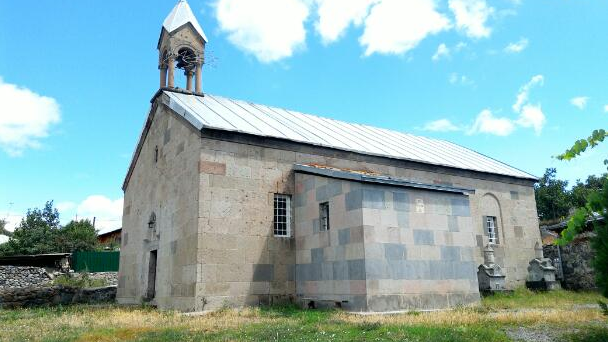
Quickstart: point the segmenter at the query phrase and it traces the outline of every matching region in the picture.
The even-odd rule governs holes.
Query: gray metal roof
[[[208,42],[207,38],[202,28],[198,22],[186,0],[179,0],[179,1],[170,13],[166,18],[163,23],[163,27],[170,33],[184,25],[190,22],[194,28],[198,33],[203,38],[205,42]]]
[[[372,155],[419,162],[429,164],[535,180],[535,176],[527,173],[474,151],[447,141],[417,136],[401,132],[354,123],[350,123],[279,108],[273,107],[207,94],[203,97],[179,92],[163,91],[167,95],[163,100],[166,105],[178,114],[181,115],[199,130],[212,129],[244,133],[260,136],[278,138],[303,143]]]

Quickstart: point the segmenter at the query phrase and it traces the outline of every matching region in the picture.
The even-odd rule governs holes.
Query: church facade
[[[185,0],[180,1],[164,22],[159,41],[160,88],[154,98],[123,186],[124,200],[121,255],[117,298],[120,303],[150,302],[161,308],[188,311],[212,310],[223,307],[295,302],[309,307],[334,306],[353,311],[380,311],[436,309],[476,303],[480,298],[476,272],[483,259],[483,247],[491,243],[510,289],[525,282],[529,260],[534,259],[534,244],[540,240],[533,186],[536,177],[456,144],[373,127],[338,121],[292,111],[202,93],[202,69],[207,38]],[[175,88],[174,75],[179,69],[186,77],[186,89]]]

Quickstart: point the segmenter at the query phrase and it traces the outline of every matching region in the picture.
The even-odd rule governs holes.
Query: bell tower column
[[[174,86],[174,76],[175,62],[173,54],[168,57],[168,87],[173,88]]]
[[[199,60],[196,64],[196,72],[195,91],[197,93],[201,93],[202,91],[202,62],[200,61]]]
[[[160,69],[160,88],[163,88],[167,86],[167,67],[166,65],[162,65],[159,69]]]
[[[193,71],[191,70],[187,70],[186,69],[185,74],[187,78],[187,82],[186,89],[190,91],[192,90],[192,85]]]

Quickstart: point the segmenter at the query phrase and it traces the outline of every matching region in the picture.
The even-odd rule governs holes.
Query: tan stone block
[[[226,164],[224,163],[213,162],[201,160],[199,163],[199,172],[202,173],[217,175],[226,175]]]

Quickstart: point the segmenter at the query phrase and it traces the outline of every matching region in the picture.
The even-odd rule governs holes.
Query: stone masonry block
[[[255,264],[257,265],[253,265],[253,281],[272,281],[274,277],[274,265],[272,264]]]
[[[409,194],[404,192],[393,192],[393,204],[394,210],[399,211],[409,211],[410,209],[410,203]]]
[[[406,252],[406,248],[405,246],[401,244],[391,243],[386,243],[382,245],[384,245],[385,257],[388,260],[402,260],[406,258],[407,256]]]
[[[206,161],[200,161],[199,164],[199,171],[200,173],[204,173],[218,175],[226,175],[226,165],[225,163],[221,163]]]
[[[425,230],[414,229],[413,232],[414,239],[414,243],[417,245],[433,245],[434,243],[434,238],[433,231]]]
[[[350,243],[351,231],[350,227],[345,229],[340,229],[338,232],[338,240],[340,245],[344,245]]]
[[[364,188],[362,190],[363,208],[380,209],[385,209],[385,191],[376,189]]]
[[[461,257],[460,248],[459,246],[440,246],[441,254],[441,258],[442,260],[453,261],[460,261]]]
[[[469,201],[468,199],[460,198],[451,198],[452,215],[459,216],[470,216],[470,212]]]
[[[315,248],[311,249],[311,262],[314,263],[322,263],[324,259],[324,255],[323,248]]]

